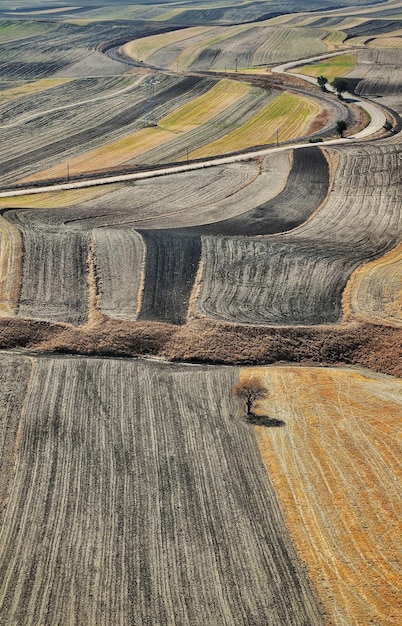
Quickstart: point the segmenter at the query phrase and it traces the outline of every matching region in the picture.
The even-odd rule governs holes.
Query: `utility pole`
[[[69,183],[70,178],[69,163],[67,163],[67,183]]]
[[[237,74],[238,70],[238,60],[236,57],[235,62],[235,71]]]
[[[279,131],[277,128],[276,133],[276,145],[279,146]]]

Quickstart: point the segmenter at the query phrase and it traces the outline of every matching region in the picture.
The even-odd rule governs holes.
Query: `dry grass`
[[[183,326],[160,322],[132,321],[112,319],[100,313],[87,326],[75,327],[71,325],[15,318],[0,318],[0,348],[26,347],[41,351],[59,351],[67,353],[124,356],[154,355],[173,361],[234,364],[253,364],[257,365],[279,363],[358,365],[379,372],[402,378],[402,329],[365,323],[352,323],[339,326],[295,327],[267,327],[194,320]]]
[[[17,228],[0,216],[0,316],[6,315],[12,315],[17,309],[21,286],[22,268],[22,242],[21,235]]]
[[[401,461],[400,420],[402,405],[402,382],[351,370],[326,370],[310,368],[272,368],[254,371],[271,390],[270,399],[261,403],[261,409],[271,417],[286,421],[286,428],[272,429],[257,428],[257,434],[263,458],[277,490],[288,526],[326,610],[327,623],[355,626],[366,624],[400,625],[401,598],[398,588],[401,572],[397,556],[400,552],[401,506],[399,486],[402,475]]]

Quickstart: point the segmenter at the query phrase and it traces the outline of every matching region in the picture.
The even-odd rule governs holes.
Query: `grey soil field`
[[[208,317],[237,322],[281,325],[334,323],[341,320],[341,297],[351,272],[365,261],[382,255],[399,243],[402,224],[400,210],[401,196],[399,166],[400,149],[394,146],[362,146],[339,150],[340,161],[336,172],[333,190],[324,206],[308,221],[291,232],[259,239],[204,237],[202,257],[204,271],[197,306],[200,312]]]
[[[239,374],[237,368],[182,366],[126,360],[49,357],[35,360],[21,418],[21,438],[13,483],[0,538],[0,594],[3,623],[48,626],[148,625],[219,626],[317,626],[323,622],[319,607],[289,537],[274,492],[259,455],[253,428],[246,424],[230,391]],[[2,354],[2,367],[10,368],[16,357]],[[26,378],[26,359],[19,357]],[[20,416],[20,402],[14,411]]]
[[[78,325],[84,323],[88,316],[88,287],[87,282],[88,238],[87,233],[43,230],[22,230],[24,250],[22,284],[18,312],[19,317],[31,318],[40,320],[61,321]]]

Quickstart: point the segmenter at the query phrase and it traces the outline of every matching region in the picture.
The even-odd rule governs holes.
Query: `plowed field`
[[[252,624],[323,624],[319,606],[287,532],[275,494],[258,453],[253,430],[233,415],[238,411],[230,392],[237,375],[234,369],[169,366],[134,361],[73,358],[33,359],[30,383],[25,394],[31,359],[2,355],[0,370],[2,396],[11,376],[20,379],[15,396],[10,390],[10,419],[20,424],[19,443],[0,540],[0,593],[3,623],[44,624],[185,624],[189,626],[248,626]],[[16,429],[6,444],[13,454]]]

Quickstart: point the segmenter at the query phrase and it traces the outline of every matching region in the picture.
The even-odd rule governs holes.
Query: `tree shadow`
[[[283,427],[286,423],[282,420],[270,417],[266,415],[257,415],[251,412],[247,414],[247,422],[251,424],[260,426],[269,427]]]

